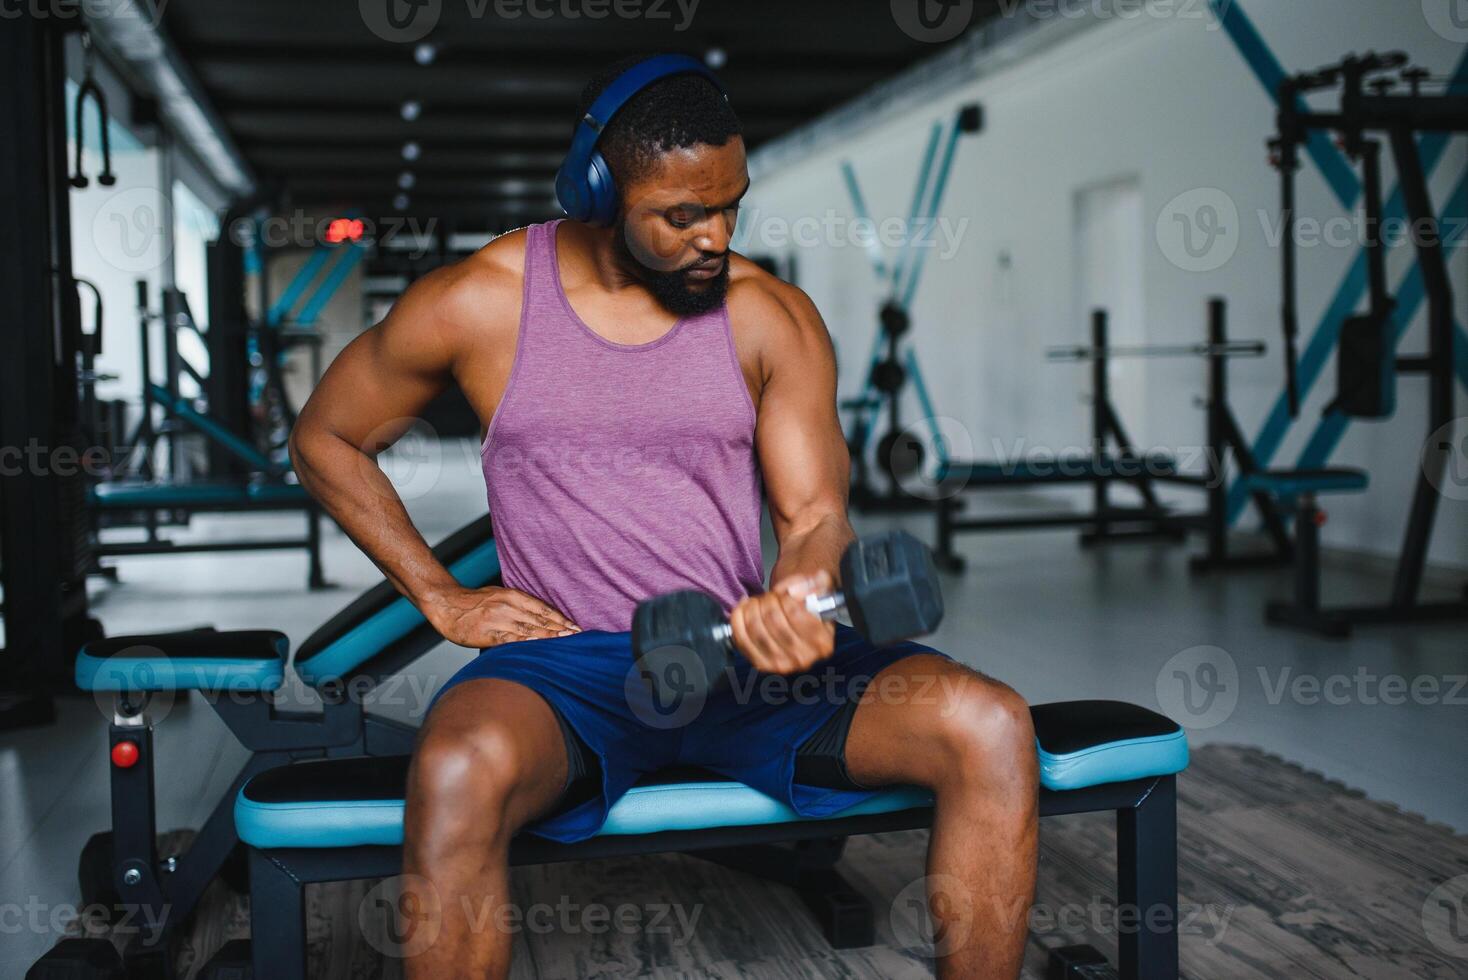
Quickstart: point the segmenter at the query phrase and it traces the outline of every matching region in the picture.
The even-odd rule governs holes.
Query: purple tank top
[[[664,336],[643,345],[619,345],[598,335],[574,313],[562,287],[556,256],[556,220],[527,228],[523,305],[516,352],[507,387],[486,434],[481,457],[505,584],[544,600],[585,629],[628,631],[637,602],[667,591],[694,588],[708,592],[727,608],[762,588],[760,480],[754,448],[755,412],[739,365],[725,308],[680,320]]]

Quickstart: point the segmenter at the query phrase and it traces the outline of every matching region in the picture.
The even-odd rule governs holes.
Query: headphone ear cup
[[[610,170],[603,156],[598,151],[593,151],[589,158],[586,179],[586,214],[583,220],[596,226],[609,226],[615,222],[617,208],[617,193]]]
[[[555,189],[558,202],[567,216],[573,220],[582,221],[586,220],[588,203],[588,197],[583,176],[571,173],[570,161],[566,161],[558,171],[555,182]]]

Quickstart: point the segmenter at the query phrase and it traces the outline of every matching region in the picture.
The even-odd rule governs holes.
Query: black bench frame
[[[509,860],[513,866],[674,852],[714,861],[792,885],[811,908],[833,948],[871,945],[874,933],[871,905],[832,869],[846,837],[931,827],[933,807],[920,807],[888,813],[837,819],[598,837],[567,845],[524,834],[512,841]],[[1141,910],[1138,923],[1153,919],[1168,923],[1165,929],[1134,928],[1117,934],[1120,975],[1127,980],[1175,980],[1178,975],[1176,777],[1159,776],[1068,791],[1041,790],[1040,812],[1043,817],[1112,810],[1117,814],[1117,901],[1120,908]],[[269,938],[252,944],[254,976],[274,980],[306,980],[305,891],[306,884],[393,876],[401,872],[403,850],[397,846],[361,846],[344,848],[250,849],[252,935]]]
[[[97,559],[159,554],[304,549],[308,557],[308,588],[314,591],[331,587],[325,577],[321,555],[321,509],[311,497],[295,500],[267,498],[181,503],[174,502],[153,506],[90,504],[95,517],[94,529],[98,539],[92,550]],[[157,532],[159,525],[186,525],[191,515],[205,513],[252,513],[300,511],[306,522],[304,536],[297,538],[242,538],[182,543],[162,537]],[[100,531],[119,526],[141,526],[147,531],[142,541],[102,541]],[[116,580],[115,568],[97,566],[95,572]]]

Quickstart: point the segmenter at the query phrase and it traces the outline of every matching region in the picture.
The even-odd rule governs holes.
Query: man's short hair
[[[677,74],[656,81],[640,90],[616,113],[596,144],[611,170],[614,180],[620,185],[643,178],[654,169],[658,157],[672,150],[702,144],[720,147],[742,132],[739,120],[716,85],[697,74]],[[623,59],[599,71],[583,88],[577,118],[584,116],[598,96],[620,75],[649,56],[640,55]]]

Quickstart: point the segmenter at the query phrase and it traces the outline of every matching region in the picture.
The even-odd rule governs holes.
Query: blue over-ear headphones
[[[727,97],[727,93],[716,75],[697,59],[681,55],[658,55],[637,63],[615,79],[596,99],[578,124],[569,150],[557,175],[555,185],[558,201],[569,218],[599,226],[608,226],[615,220],[617,209],[617,191],[608,165],[596,148],[597,141],[612,117],[637,93],[654,82],[673,75],[691,73],[706,77]]]

